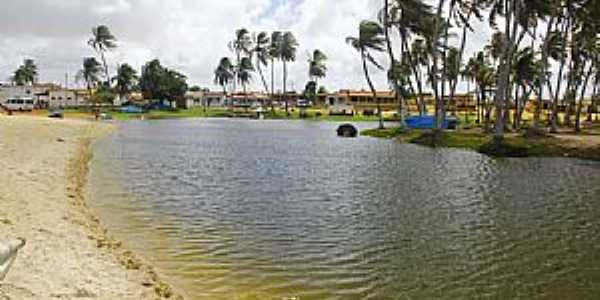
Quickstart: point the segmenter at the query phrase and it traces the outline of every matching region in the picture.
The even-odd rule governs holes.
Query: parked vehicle
[[[50,118],[58,118],[62,119],[64,116],[64,111],[60,109],[53,109],[49,111],[48,116]]]
[[[15,111],[30,111],[34,109],[35,102],[33,98],[8,98],[4,104],[4,105],[8,110]]]

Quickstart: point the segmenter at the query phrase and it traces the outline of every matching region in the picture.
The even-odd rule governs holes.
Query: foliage
[[[183,98],[187,90],[186,76],[176,71],[163,67],[158,59],[156,59],[147,63],[142,69],[142,74],[140,78],[140,88],[143,94],[146,99],[155,99],[173,101]]]

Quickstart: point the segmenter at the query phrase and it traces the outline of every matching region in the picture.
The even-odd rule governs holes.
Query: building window
[[[55,100],[57,99],[53,96],[52,98],[51,96],[51,100]]]

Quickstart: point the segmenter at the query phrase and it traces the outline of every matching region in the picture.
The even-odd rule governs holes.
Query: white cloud
[[[118,38],[119,48],[107,56],[113,70],[116,64],[127,62],[139,69],[149,59],[158,58],[166,65],[179,70],[188,75],[189,83],[218,89],[212,84],[213,70],[221,56],[233,56],[226,46],[237,28],[244,27],[252,31],[290,30],[296,35],[300,45],[297,55],[297,62],[290,66],[290,87],[302,89],[307,80],[307,60],[309,52],[318,47],[329,56],[327,77],[321,82],[331,90],[341,88],[366,88],[359,56],[352,48],[345,44],[345,37],[357,34],[359,22],[364,19],[375,19],[377,10],[381,3],[377,0],[221,0],[98,0],[93,2],[82,0],[3,0],[3,8],[0,12],[0,79],[6,79],[25,57],[37,60],[42,81],[63,82],[65,73],[75,74],[84,56],[96,55],[86,44],[91,28],[99,24],[107,24]],[[372,69],[374,80],[378,88],[386,88],[385,72]],[[261,86],[258,74],[254,78],[252,87],[259,90]],[[281,84],[280,74],[281,66],[277,65],[277,86]],[[379,55],[379,59],[385,63],[386,55]]]

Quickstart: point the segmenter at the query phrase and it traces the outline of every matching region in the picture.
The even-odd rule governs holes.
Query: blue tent
[[[436,124],[436,120],[435,116],[417,116],[413,117],[408,117],[405,121],[408,127],[412,129],[431,129],[435,128]],[[447,118],[444,120],[443,129],[452,129],[456,127],[457,120],[454,118]]]
[[[137,106],[132,105],[128,105],[120,108],[120,111],[124,113],[135,114],[144,112],[143,109]]]

